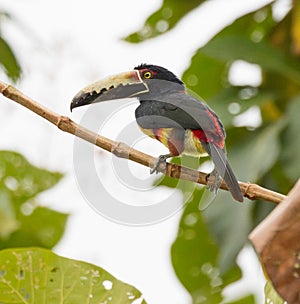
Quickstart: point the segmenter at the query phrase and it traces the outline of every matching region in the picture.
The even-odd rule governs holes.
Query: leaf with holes
[[[132,303],[146,303],[141,297],[141,293],[133,287],[118,280],[102,268],[86,263],[61,257],[48,250],[37,248],[26,248],[22,249],[12,249],[0,251],[0,303],[22,303],[26,304],[43,303],[53,303],[76,304],[87,303],[92,304],[107,303],[114,304],[119,303],[128,304]]]

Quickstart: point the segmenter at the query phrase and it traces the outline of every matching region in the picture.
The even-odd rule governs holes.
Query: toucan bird
[[[225,143],[225,130],[218,116],[204,103],[188,94],[182,81],[170,71],[162,67],[154,65],[141,64],[131,71],[108,77],[89,85],[80,91],[73,99],[71,103],[71,110],[77,107],[108,100],[136,97],[141,102],[135,112],[136,121],[141,130],[149,136],[162,142],[169,150],[169,154],[160,156],[157,163],[151,172],[155,172],[159,163],[166,162],[167,158],[184,154],[199,156],[209,154],[215,166],[213,171],[208,178],[208,186],[211,191],[217,191],[221,183],[222,177],[234,199],[243,202],[243,195],[236,178],[226,158]]]

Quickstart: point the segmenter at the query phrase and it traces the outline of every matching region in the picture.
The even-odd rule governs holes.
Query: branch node
[[[4,94],[2,95],[7,96],[7,92],[8,92],[11,86],[12,85],[6,84],[3,83],[3,86],[1,86],[1,92],[0,90],[1,94]]]
[[[66,128],[66,126],[70,126],[73,122],[69,117],[65,116],[60,116],[59,115],[58,120],[56,124],[58,128],[64,131]]]
[[[167,163],[166,166],[165,171],[164,173],[169,176],[171,177],[175,177],[175,178],[179,176],[180,176],[181,171],[181,167],[178,166],[178,165],[170,163]]]
[[[250,190],[251,184],[250,182],[246,182],[248,183],[244,183],[246,184],[246,189],[245,187],[243,195],[248,198],[251,199],[251,196],[248,192],[249,188]]]
[[[126,144],[122,142],[117,142],[112,146],[111,153],[112,153],[116,156],[120,158],[124,158],[128,159],[129,157],[129,151],[130,147]]]

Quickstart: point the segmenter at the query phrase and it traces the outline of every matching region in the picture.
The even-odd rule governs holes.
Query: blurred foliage
[[[118,280],[103,269],[94,265],[65,258],[56,255],[49,250],[38,248],[22,248],[17,249],[9,249],[0,251],[0,303],[62,303],[66,304],[83,303],[109,303],[113,304],[120,303],[129,304],[137,301],[142,304],[147,304],[144,300],[140,302],[141,293],[133,287]]]
[[[231,283],[241,278],[240,268],[233,264],[232,267],[222,270],[219,268],[218,258],[220,254],[221,247],[212,238],[205,221],[199,208],[199,203],[202,199],[204,188],[196,187],[185,209],[180,222],[177,238],[173,244],[171,251],[172,261],[176,274],[182,283],[190,293],[193,299],[193,303],[220,303],[224,301],[222,294],[222,290]],[[248,296],[233,303],[254,303],[253,296]],[[227,235],[225,240],[227,241],[232,235]]]
[[[124,38],[127,42],[136,43],[144,41],[144,40],[158,36],[172,29],[180,20],[182,18],[192,10],[202,4],[206,0],[191,0],[187,1],[175,0],[164,0],[162,5],[159,10],[153,13],[145,22],[142,28],[138,31]]]
[[[20,78],[21,74],[21,70],[20,65],[12,49],[9,44],[4,38],[2,34],[1,27],[2,22],[6,21],[5,20],[10,18],[10,15],[5,12],[1,11],[0,12],[0,68],[4,69],[4,71],[9,78],[13,81],[15,82],[16,81]]]
[[[60,239],[64,232],[66,222],[68,215],[43,207],[39,206],[36,200],[36,196],[40,193],[54,186],[62,178],[62,174],[38,168],[30,164],[23,156],[18,153],[9,151],[0,151],[0,245],[0,249],[14,247],[38,246],[48,248],[52,248]]]
[[[299,177],[300,167],[300,143],[298,134],[300,127],[300,1],[290,1],[290,7],[285,16],[278,18],[274,13],[277,1],[272,1],[267,5],[238,18],[223,29],[197,50],[191,60],[190,65],[183,74],[182,78],[192,93],[202,97],[218,114],[226,127],[227,135],[226,141],[229,160],[239,179],[259,184],[267,188],[286,194]],[[237,275],[236,257],[247,242],[247,235],[274,207],[269,203],[258,201],[240,205],[234,202],[228,193],[220,192],[212,205],[203,212],[199,212],[199,195],[193,186],[181,183],[179,189],[184,193],[192,194],[193,199],[188,198],[180,224],[177,238],[172,247],[172,260],[175,271],[182,283],[192,295],[193,303],[201,303],[209,299],[208,303],[220,303],[224,281],[223,276],[234,269],[231,281],[239,279]],[[164,1],[162,7],[147,19],[143,30],[128,36],[125,40],[136,43],[154,37],[172,28],[196,6],[187,9],[186,2]],[[260,70],[261,80],[257,85],[249,84],[238,85],[231,80],[232,66],[242,62],[253,64]],[[170,21],[161,12],[170,11],[182,11],[180,15],[174,13],[171,26],[158,33],[157,24]],[[202,269],[209,265],[221,285],[215,290],[211,278]],[[166,177],[161,184],[165,186],[176,187],[177,183]],[[252,124],[245,121],[245,115],[250,115],[258,123]],[[253,296],[245,299],[233,303],[254,303]],[[199,1],[198,6],[206,1]]]
[[[32,165],[19,153],[8,151],[0,151],[0,250],[0,289],[0,303],[87,303],[132,303],[141,297],[141,293],[133,287],[118,280],[101,268],[90,264],[60,257],[48,250],[40,248],[30,248],[35,247],[53,248],[63,236],[68,215],[40,206],[35,199],[38,194],[56,185],[62,177],[62,174],[41,169]],[[145,299],[141,303],[146,304]]]

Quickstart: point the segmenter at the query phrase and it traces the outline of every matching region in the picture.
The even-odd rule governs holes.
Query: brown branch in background
[[[59,115],[34,101],[12,86],[4,83],[0,81],[0,90],[1,94],[25,107],[55,125],[64,132],[68,132],[112,153],[118,157],[129,159],[133,161],[152,168],[155,164],[156,158],[130,147],[124,143],[114,141],[97,134],[77,124],[68,117]],[[174,164],[168,163],[166,169],[162,164],[157,170],[173,178],[186,180],[201,184],[206,185],[206,173],[201,172],[185,167]],[[239,182],[239,184],[245,197],[254,200],[259,199],[275,203],[280,203],[286,196],[281,194],[259,186],[255,184]],[[223,182],[221,188],[228,191],[227,185]]]

